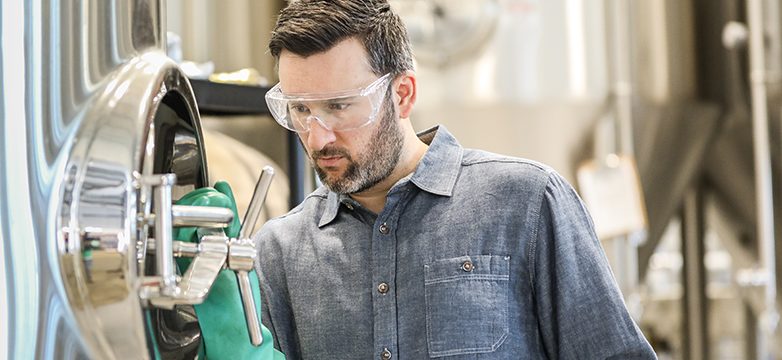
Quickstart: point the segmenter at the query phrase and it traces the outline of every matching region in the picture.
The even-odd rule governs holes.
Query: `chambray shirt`
[[[412,175],[400,180],[388,193],[386,204],[379,214],[372,213],[348,197],[319,188],[288,214],[268,222],[256,236],[262,297],[262,321],[273,333],[276,347],[290,359],[608,359],[655,359],[656,355],[628,313],[584,205],[570,185],[550,168],[535,162],[462,148],[454,137],[442,125],[419,135],[430,147]]]

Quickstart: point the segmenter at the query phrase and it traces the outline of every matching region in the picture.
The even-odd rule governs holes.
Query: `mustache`
[[[324,147],[323,149],[316,151],[312,151],[311,158],[316,161],[321,158],[326,158],[340,156],[349,159],[351,158],[349,154],[346,149],[333,147]]]

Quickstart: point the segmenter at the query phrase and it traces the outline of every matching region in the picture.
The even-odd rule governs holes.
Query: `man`
[[[286,128],[297,132],[323,185],[288,214],[268,222],[257,235],[264,324],[273,331],[276,346],[290,359],[412,359],[433,358],[462,359],[601,359],[656,358],[652,350],[628,314],[594,232],[592,222],[574,190],[550,168],[534,162],[463,148],[442,125],[416,136],[409,117],[416,100],[416,78],[405,27],[384,0],[301,0],[292,2],[281,12],[269,46],[278,63],[280,83],[267,93],[267,102],[275,119]]]

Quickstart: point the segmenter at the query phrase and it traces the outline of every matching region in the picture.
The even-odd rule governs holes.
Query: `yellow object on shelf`
[[[213,82],[242,85],[259,86],[267,85],[267,80],[262,76],[259,73],[256,69],[250,68],[246,68],[234,72],[226,73],[217,73],[210,75],[208,79]]]

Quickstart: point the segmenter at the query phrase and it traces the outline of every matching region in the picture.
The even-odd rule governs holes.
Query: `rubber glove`
[[[263,343],[258,347],[253,346],[250,341],[238,285],[234,271],[225,268],[219,275],[212,287],[206,300],[201,304],[194,306],[201,329],[206,359],[226,359],[284,359],[283,355],[273,348],[273,341],[270,331],[261,325]],[[237,237],[241,227],[233,194],[227,182],[217,182],[213,188],[199,188],[187,194],[176,202],[180,205],[223,207],[233,210],[234,219],[224,231],[229,238]],[[198,229],[194,227],[188,228],[175,228],[173,234],[177,241],[199,242]],[[250,280],[257,313],[261,314],[261,300],[257,275],[254,270],[250,272]],[[181,272],[185,271],[192,260],[187,258],[178,258],[177,263]]]

